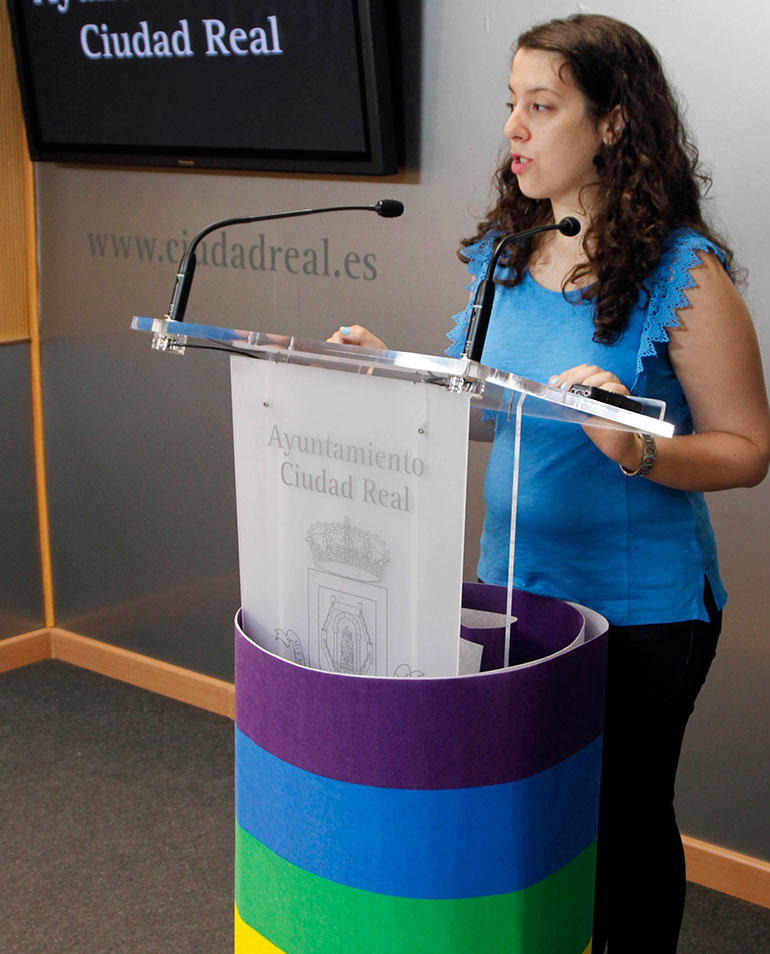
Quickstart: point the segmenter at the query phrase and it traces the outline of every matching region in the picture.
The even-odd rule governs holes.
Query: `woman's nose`
[[[516,139],[518,140],[527,138],[528,132],[518,109],[513,107],[504,125],[504,135],[510,140]]]

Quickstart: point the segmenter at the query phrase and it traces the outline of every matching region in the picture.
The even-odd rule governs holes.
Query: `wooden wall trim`
[[[58,628],[51,628],[0,640],[0,672],[49,658],[55,658],[234,719],[234,686],[230,683]],[[770,863],[687,836],[683,837],[689,880],[709,888],[755,904],[770,908]]]
[[[770,863],[702,841],[683,835],[688,880],[712,889],[770,909]]]
[[[55,623],[54,596],[46,470],[41,354],[38,312],[35,212],[34,179],[30,162],[26,182],[28,211],[27,220],[27,240],[29,263],[29,311],[28,318],[30,337],[30,382],[32,413],[32,435],[33,439],[39,544],[41,567],[44,620],[47,627],[52,628]]]
[[[0,673],[24,666],[50,658],[51,652],[51,645],[50,630],[46,628],[0,640]]]
[[[216,713],[234,719],[234,685],[230,683],[137,653],[54,627],[51,631],[51,653],[52,657]]]

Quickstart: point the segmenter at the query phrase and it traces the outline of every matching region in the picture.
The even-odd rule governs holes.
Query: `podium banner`
[[[559,601],[516,592],[512,606],[517,622],[510,653],[518,662],[510,668],[461,677],[410,679],[348,675],[305,668],[262,649],[244,631],[240,613],[236,626],[236,953],[277,951],[283,954],[476,954],[480,951],[505,951],[514,954],[581,954],[590,948],[606,655],[606,620]],[[463,603],[497,612],[505,603],[505,588],[465,584]]]
[[[259,645],[289,660],[330,672],[377,676],[456,675],[464,535],[469,397],[420,382],[367,376],[363,388],[361,376],[335,370],[234,357],[231,364],[238,527],[243,615],[248,631]]]

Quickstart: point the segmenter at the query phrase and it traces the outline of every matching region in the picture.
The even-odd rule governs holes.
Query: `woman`
[[[583,384],[665,399],[677,435],[666,442],[616,431],[525,418],[517,516],[516,586],[590,605],[611,622],[593,951],[674,953],[684,904],[684,857],[673,809],[674,780],[685,726],[714,654],[726,595],[719,576],[716,551],[702,492],[757,484],[765,477],[770,457],[770,420],[758,348],[750,317],[730,277],[732,253],[703,220],[700,207],[703,177],[657,55],[637,30],[605,16],[578,15],[533,28],[518,39],[512,65],[508,119],[504,128],[511,150],[497,176],[498,200],[460,253],[478,286],[495,237],[574,215],[582,224],[577,240],[552,231],[510,248],[497,270],[498,289],[482,362],[563,388]],[[513,442],[512,424],[502,418],[494,422],[494,443],[485,480],[486,515],[478,576],[486,582],[506,584]],[[380,347],[380,339],[359,326],[341,329],[330,340]],[[468,321],[468,309],[457,317],[450,354],[460,355]]]

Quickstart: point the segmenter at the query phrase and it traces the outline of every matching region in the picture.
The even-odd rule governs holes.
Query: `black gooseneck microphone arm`
[[[491,255],[486,273],[479,285],[474,299],[462,356],[476,362],[480,362],[491,314],[495,293],[494,273],[500,256],[507,245],[512,242],[523,240],[541,232],[556,230],[567,236],[576,236],[580,230],[580,223],[575,217],[565,217],[558,222],[503,236],[497,242]]]
[[[190,292],[196,265],[195,250],[202,239],[216,229],[242,224],[340,211],[373,211],[382,217],[398,217],[404,212],[404,206],[399,200],[383,199],[372,205],[352,205],[299,210],[269,214],[230,218],[218,221],[206,227],[195,236],[180,261],[171,300],[168,311],[165,317],[170,320],[182,322]]]

